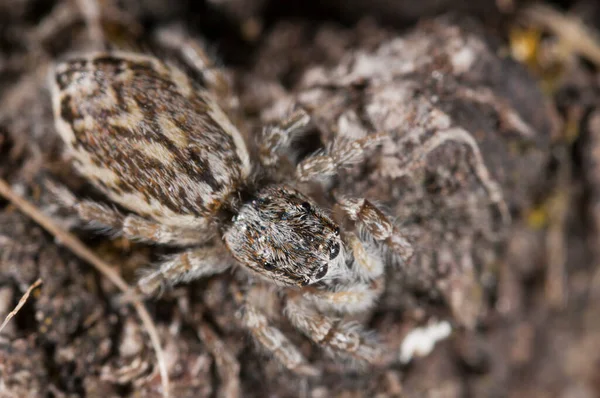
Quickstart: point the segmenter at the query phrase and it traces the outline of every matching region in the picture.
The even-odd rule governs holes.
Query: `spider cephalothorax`
[[[224,236],[227,247],[237,260],[259,273],[267,273],[277,283],[284,285],[296,285],[303,286],[322,280],[331,270],[344,266],[341,254],[343,244],[339,235],[339,228],[318,206],[302,193],[282,185],[269,186],[258,193],[257,197],[242,207]]]

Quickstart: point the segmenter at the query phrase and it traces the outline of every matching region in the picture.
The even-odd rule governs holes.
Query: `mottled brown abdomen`
[[[118,53],[95,53],[58,64],[51,79],[52,97],[56,127],[74,158],[77,169],[111,199],[134,212],[169,225],[199,225],[216,212],[226,200],[248,176],[250,169],[247,149],[239,133],[207,92],[176,68],[145,55]]]

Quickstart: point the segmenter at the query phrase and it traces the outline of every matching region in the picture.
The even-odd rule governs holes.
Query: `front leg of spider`
[[[413,247],[405,237],[384,214],[384,213],[368,200],[363,198],[338,198],[337,202],[340,207],[353,221],[357,222],[359,226],[363,228],[376,240],[384,243],[405,263],[409,261],[414,253]]]
[[[384,133],[377,133],[352,141],[343,140],[339,143],[335,143],[328,149],[321,153],[315,154],[303,160],[296,168],[296,177],[300,182],[314,181],[325,181],[336,174],[340,168],[346,167],[361,162],[368,150],[379,145],[388,139],[388,135]]]
[[[374,341],[369,333],[363,330],[358,324],[351,322],[346,322],[341,319],[326,314],[319,311],[310,299],[310,293],[305,298],[305,293],[299,292],[288,292],[285,311],[292,324],[306,335],[315,343],[323,347],[333,354],[362,363],[367,363],[375,365],[383,363],[385,355],[380,346]]]
[[[277,359],[278,361],[290,371],[302,376],[317,376],[321,373],[318,369],[310,365],[299,350],[279,329],[273,326],[265,314],[246,300],[246,297],[234,283],[229,287],[235,300],[240,307],[241,321],[244,328],[248,330],[253,339],[260,348]]]
[[[345,233],[345,239],[347,251],[346,256],[346,267],[336,277],[335,284],[331,285],[326,283],[320,287],[306,287],[303,293],[304,297],[314,303],[319,310],[327,312],[350,314],[358,313],[371,309],[384,290],[384,273],[386,264],[379,249],[371,242],[361,240],[354,232]]]
[[[301,181],[307,181],[314,180],[323,181],[336,174],[340,168],[360,162],[364,157],[367,150],[376,146],[388,139],[388,135],[384,133],[378,133],[353,141],[343,141],[339,143],[333,143],[332,148],[323,154],[316,154],[304,160],[296,168],[296,178]],[[396,254],[400,256],[403,262],[409,261],[414,252],[412,246],[403,235],[385,215],[381,210],[364,198],[337,198],[338,203],[342,210],[369,233],[375,240],[383,242]]]
[[[286,314],[292,323],[314,342],[326,348],[331,354],[351,360],[358,364],[370,364],[378,366],[385,366],[395,361],[394,355],[376,340],[372,331],[364,330],[355,323],[344,321],[339,314],[357,314],[372,308],[383,292],[385,285],[384,281],[385,261],[377,247],[370,242],[361,240],[356,234],[351,232],[346,234],[345,240],[349,251],[348,265],[342,273],[337,273],[335,285],[329,285],[326,280],[323,286],[308,286],[300,291],[292,290],[287,292]]]

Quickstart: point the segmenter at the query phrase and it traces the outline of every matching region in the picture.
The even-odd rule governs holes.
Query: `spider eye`
[[[339,236],[340,232],[340,228],[338,227],[337,226],[334,230],[334,232],[335,236]]]
[[[335,258],[339,255],[340,249],[340,244],[337,242],[336,242],[332,244],[329,249],[330,251],[330,259],[334,259]]]
[[[271,271],[275,269],[275,267],[274,263],[267,261],[263,263],[263,268],[268,271]]]
[[[328,265],[326,264],[325,264],[320,267],[315,276],[316,276],[317,279],[320,279],[324,277],[327,273],[328,269]]]
[[[310,203],[306,202],[303,202],[301,205],[305,212],[310,212],[311,208],[311,207]]]

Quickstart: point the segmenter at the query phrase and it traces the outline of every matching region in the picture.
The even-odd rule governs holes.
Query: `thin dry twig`
[[[65,246],[81,259],[89,263],[105,276],[123,292],[126,293],[130,291],[130,287],[112,267],[97,256],[76,237],[72,234],[64,230],[54,223],[52,219],[45,215],[36,207],[28,201],[17,194],[12,190],[6,181],[0,178],[0,194],[46,230]],[[149,313],[137,296],[132,296],[132,303],[150,338],[151,343],[156,354],[160,374],[163,388],[163,397],[169,397],[169,382],[166,362],[157,329]]]
[[[4,328],[8,323],[19,311],[27,301],[32,291],[36,288],[42,284],[42,280],[38,279],[29,287],[25,293],[21,298],[16,306],[6,317],[4,321],[0,327],[0,334]]]

